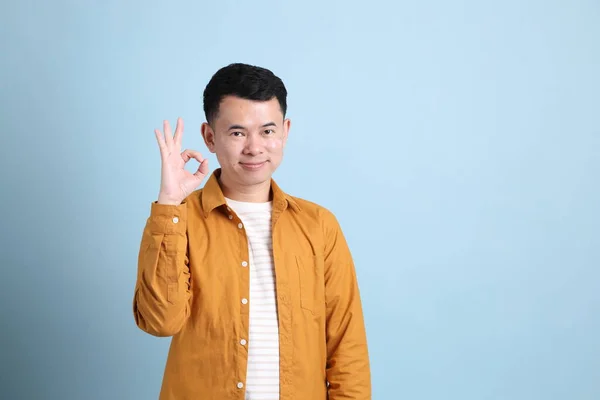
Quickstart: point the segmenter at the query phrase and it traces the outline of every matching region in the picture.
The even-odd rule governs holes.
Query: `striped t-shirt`
[[[246,343],[248,350],[248,361],[246,385],[246,400],[279,400],[279,344],[275,281],[272,247],[271,216],[272,202],[260,203],[240,202],[226,198],[227,205],[238,215],[245,227],[249,246],[250,289],[249,310],[249,337]]]

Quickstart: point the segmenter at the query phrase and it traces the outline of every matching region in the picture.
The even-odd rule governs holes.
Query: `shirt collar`
[[[217,168],[213,172],[206,183],[201,192],[201,203],[205,218],[216,208],[226,205],[226,201],[218,180],[221,174],[221,168]],[[277,185],[275,181],[271,178],[271,190],[273,194],[272,200],[273,202],[273,210],[281,212],[289,206],[295,211],[300,211],[301,209],[296,200],[291,196],[286,193]]]

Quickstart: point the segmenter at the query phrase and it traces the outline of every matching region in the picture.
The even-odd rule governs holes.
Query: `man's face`
[[[244,99],[233,96],[227,96],[221,101],[218,114],[211,125],[203,124],[202,132],[206,145],[212,153],[216,153],[217,158],[222,170],[221,177],[227,179],[228,183],[243,186],[250,186],[263,183],[270,180],[273,173],[281,163],[290,125],[290,119],[284,119],[278,100],[274,98],[268,101],[256,101]]]

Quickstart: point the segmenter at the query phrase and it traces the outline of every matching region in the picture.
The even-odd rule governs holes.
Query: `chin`
[[[269,168],[265,168],[261,170],[253,171],[249,171],[242,168],[238,174],[240,180],[249,185],[257,184],[271,179],[272,172]]]

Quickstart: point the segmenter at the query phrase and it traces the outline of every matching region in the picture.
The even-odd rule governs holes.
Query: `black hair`
[[[217,117],[219,110],[219,105],[224,97],[230,95],[250,100],[267,101],[275,97],[277,98],[282,112],[285,118],[287,107],[287,91],[284,84],[281,79],[265,68],[241,63],[233,63],[218,70],[212,77],[205,89],[203,95],[205,116],[209,124]]]

